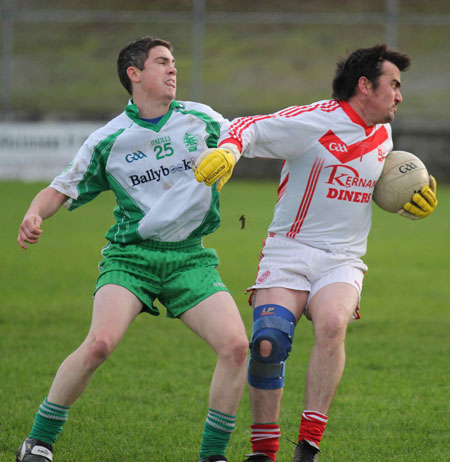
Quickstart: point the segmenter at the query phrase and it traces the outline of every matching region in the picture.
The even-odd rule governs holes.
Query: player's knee
[[[320,324],[315,326],[315,336],[317,340],[326,343],[338,343],[344,340],[346,331],[349,321],[348,317],[341,313],[337,312],[329,314],[325,319],[320,322]]]
[[[248,371],[248,381],[251,386],[262,389],[275,389],[284,387],[284,364],[291,350],[292,343],[296,321],[295,317],[291,311],[279,305],[263,305],[254,309],[254,320],[251,347],[251,353]]]
[[[88,350],[87,348],[88,355],[88,359],[89,365],[93,367],[97,366],[107,359],[113,351],[115,346],[111,340],[106,337],[95,337],[88,342]]]
[[[247,337],[244,335],[238,338],[233,342],[231,350],[231,356],[233,360],[236,365],[241,366],[245,365],[248,356],[249,344]]]
[[[266,340],[262,340],[259,344],[259,353],[262,357],[266,358],[269,357],[272,351],[272,344],[270,341]]]
[[[218,355],[227,361],[232,363],[237,366],[242,366],[246,363],[248,355],[249,345],[248,339],[245,334],[241,334],[243,335],[236,336],[224,343],[218,352]]]

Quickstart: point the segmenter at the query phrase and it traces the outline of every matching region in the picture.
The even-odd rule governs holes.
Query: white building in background
[[[71,122],[57,123],[53,122],[23,123],[13,122],[15,123],[0,123],[0,180],[49,181],[65,169],[75,156],[82,144],[92,132],[104,125],[104,122]]]

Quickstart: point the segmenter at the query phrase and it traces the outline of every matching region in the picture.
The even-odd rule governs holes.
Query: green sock
[[[56,441],[58,435],[61,431],[68,417],[69,406],[63,406],[52,403],[45,399],[37,411],[32,429],[29,437],[43,441],[52,444]]]
[[[200,459],[202,459],[212,455],[225,455],[225,450],[235,426],[236,416],[227,415],[212,409],[209,410],[204,427],[200,451]]]

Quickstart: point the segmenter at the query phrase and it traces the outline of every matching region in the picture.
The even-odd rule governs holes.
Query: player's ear
[[[368,78],[364,76],[361,76],[358,81],[358,88],[361,93],[367,96],[368,95],[371,88],[372,88],[372,84]]]
[[[141,72],[138,68],[131,66],[129,67],[128,67],[126,71],[129,79],[131,82],[135,82],[136,83],[140,81],[140,72]]]

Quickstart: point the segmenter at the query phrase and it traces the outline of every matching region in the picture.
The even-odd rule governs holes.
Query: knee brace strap
[[[292,312],[279,305],[269,304],[254,308],[254,320],[252,336],[251,349],[248,372],[248,383],[256,388],[265,389],[271,389],[282,388],[284,385],[284,363],[290,352],[295,328],[296,320]],[[260,343],[264,340],[268,341],[271,345],[271,353],[267,356],[260,355]]]

